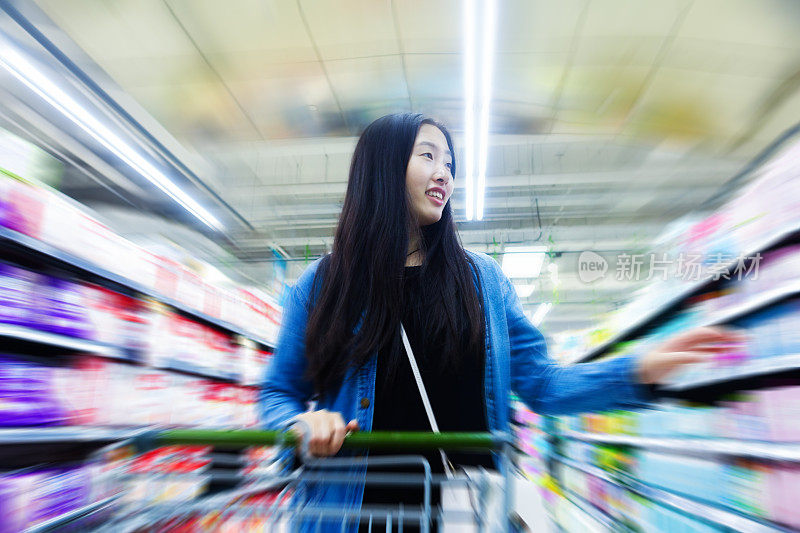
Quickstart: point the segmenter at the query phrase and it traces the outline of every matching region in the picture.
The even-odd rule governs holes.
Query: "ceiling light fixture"
[[[488,155],[488,139],[495,35],[496,0],[468,0],[464,16],[464,55],[465,139],[466,215],[467,220],[483,220],[486,171]],[[476,22],[479,3],[481,8],[481,32],[477,33]],[[479,65],[476,51],[479,43],[481,51]],[[480,98],[479,107],[476,97],[476,93]],[[476,114],[478,121],[476,126]]]
[[[466,220],[470,221],[474,219],[475,171],[475,45],[476,38],[475,33],[475,12],[478,0],[467,0],[464,16],[464,83],[465,105],[465,134],[464,141],[466,192]]]
[[[502,266],[503,272],[510,278],[525,278],[529,279],[538,277],[540,273],[545,257],[547,251],[547,247],[541,246],[519,246],[515,247],[506,247],[503,253]]]
[[[486,171],[488,155],[489,118],[489,110],[491,99],[491,92],[493,67],[495,16],[495,0],[484,0],[484,8],[482,40],[483,51],[481,77],[481,99],[479,131],[480,135],[476,197],[477,201],[476,218],[482,221],[484,213],[484,204]]]
[[[537,286],[534,284],[519,284],[515,283],[514,286],[518,296],[521,299],[529,297],[533,292]]]
[[[7,42],[0,42],[0,64],[14,76],[40,97],[67,117],[107,149],[155,185],[193,215],[211,228],[220,230],[224,228],[221,222],[165,175],[143,156],[113,132],[41,72],[34,65]]]
[[[552,307],[552,303],[548,302],[540,304],[533,315],[531,322],[534,326],[539,326]]]

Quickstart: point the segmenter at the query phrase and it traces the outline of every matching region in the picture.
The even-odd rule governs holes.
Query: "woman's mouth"
[[[435,205],[440,206],[444,204],[444,200],[442,192],[434,189],[435,190],[430,190],[425,193]]]

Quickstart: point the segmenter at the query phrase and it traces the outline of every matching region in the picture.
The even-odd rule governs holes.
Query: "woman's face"
[[[418,218],[419,224],[423,226],[432,224],[440,220],[445,206],[453,192],[452,159],[445,136],[439,128],[430,124],[423,124],[419,131],[407,166],[406,177],[406,189],[410,199],[411,208]]]

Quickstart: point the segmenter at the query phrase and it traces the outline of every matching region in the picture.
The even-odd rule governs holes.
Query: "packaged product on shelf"
[[[0,196],[3,200],[0,210],[0,224],[10,229],[24,234],[34,238],[40,238],[45,208],[45,200],[40,190],[30,184],[14,179],[4,176],[0,178]]]
[[[181,265],[177,262],[161,256],[150,254],[149,260],[155,265],[155,280],[152,286],[155,291],[161,296],[171,299],[177,299],[178,287]]]
[[[145,303],[138,299],[92,284],[83,284],[82,289],[84,306],[87,311],[93,339],[99,341],[141,352],[145,346],[144,341],[148,326],[149,313]]]
[[[167,361],[168,365],[176,368],[199,371],[203,368],[198,343],[198,337],[200,334],[200,328],[198,324],[187,318],[174,313],[170,315],[168,324],[169,336],[169,353]]]
[[[0,177],[0,224],[51,245],[87,263],[89,268],[93,265],[140,284],[166,298],[177,300],[188,308],[231,323],[270,339],[275,338],[279,321],[277,306],[245,289],[220,287],[206,283],[192,270],[173,260],[149,252],[118,235],[84,209],[62,195],[45,187],[37,186],[14,179]]]
[[[264,377],[267,366],[272,362],[273,353],[270,351],[259,349],[254,342],[240,337],[238,341],[238,357],[242,365],[242,382],[249,385],[259,384]]]
[[[244,361],[241,354],[230,335],[211,328],[206,327],[204,338],[208,360],[207,368],[215,374],[229,379],[240,380],[243,374]]]
[[[0,322],[6,324],[32,327],[35,321],[31,307],[37,279],[36,273],[0,262]]]
[[[203,284],[203,303],[201,308],[202,312],[211,317],[219,318],[221,314],[222,298],[221,290],[205,282]]]
[[[747,402],[752,405],[751,411],[753,415],[763,420],[764,434],[755,438],[781,442],[800,442],[800,386],[790,386],[754,391],[746,395]]]
[[[81,338],[91,338],[92,334],[88,314],[84,306],[83,290],[80,284],[48,275],[37,273],[0,262],[0,322],[23,326],[58,334]]]
[[[155,369],[140,368],[131,376],[132,382],[130,387],[132,391],[131,396],[132,401],[128,408],[129,415],[124,418],[131,425],[148,425],[169,423],[170,417],[170,394],[171,376],[166,372]]]
[[[800,494],[800,468],[796,465],[781,465],[776,467],[770,483],[770,488],[769,492],[770,498],[770,516],[776,521],[787,525],[794,528],[800,528],[800,508],[797,504],[797,494]]]
[[[34,327],[40,330],[73,337],[89,339],[93,336],[86,310],[83,304],[83,292],[80,284],[46,275],[38,275],[34,288],[34,297],[30,303],[34,319]]]
[[[772,465],[748,460],[738,460],[726,466],[724,471],[725,485],[724,495],[721,503],[728,507],[739,510],[747,514],[763,518],[769,519],[771,515],[769,503],[770,499],[770,479],[775,474]]]
[[[192,309],[202,310],[204,303],[204,287],[201,279],[198,275],[187,268],[182,266],[179,272],[177,291],[176,298],[178,301]]]
[[[147,318],[141,341],[141,351],[138,355],[141,362],[153,367],[167,367],[169,361],[172,342],[169,323],[172,313],[167,306],[151,298],[143,298],[143,312]]]
[[[0,510],[4,519],[0,522],[0,531],[10,533],[25,530],[38,524],[79,508],[90,503],[92,480],[89,470],[84,465],[23,472],[0,475]]]
[[[135,457],[128,468],[127,486],[124,495],[125,501],[139,505],[193,500],[206,491],[210,478],[207,471],[211,461],[209,456],[210,448],[201,446],[171,446],[156,449]]]
[[[258,397],[259,389],[255,387],[237,387],[239,393],[238,398],[238,406],[239,418],[236,424],[238,427],[249,428],[256,428],[259,424]]]
[[[748,334],[748,350],[751,356],[757,358],[765,358],[800,353],[800,336],[796,329],[800,324],[800,302],[792,301],[774,306],[738,321],[738,325],[745,328]]]
[[[42,426],[63,424],[67,422],[69,414],[59,402],[55,394],[55,369],[4,355],[0,355],[0,405],[0,426]]]

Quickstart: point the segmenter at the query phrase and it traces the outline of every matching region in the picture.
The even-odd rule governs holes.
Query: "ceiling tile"
[[[326,62],[326,67],[335,92],[342,105],[349,108],[375,102],[404,100],[408,103],[408,94],[400,56],[389,56],[331,61]]]
[[[40,0],[39,4],[49,17],[62,29],[92,58],[101,63],[105,60],[142,57],[176,56],[186,58],[195,54],[195,48],[183,33],[162,0],[124,0],[109,2],[98,0]]]
[[[399,54],[398,42],[389,1],[377,2],[373,0],[344,0],[333,2],[325,2],[311,1],[301,2],[311,33],[323,60],[355,58]]]
[[[255,0],[229,0],[223,3],[215,0],[166,0],[204,54],[234,54],[256,52],[264,56],[264,62],[311,61],[316,59],[315,55],[295,2]]]
[[[688,77],[685,71],[670,69],[661,69],[655,75],[651,84],[629,119],[637,125],[633,128],[637,133],[659,137],[685,137],[689,139],[727,139],[734,135],[750,120],[762,97],[774,87],[775,82],[771,79],[697,72]]]
[[[401,34],[404,52],[411,54],[442,53],[461,54],[463,36],[462,32],[464,3],[458,0],[445,0],[434,2],[427,0],[391,0],[392,7],[396,16],[397,25]]]
[[[498,25],[496,51],[500,53],[511,52],[533,53],[568,52],[574,35],[578,27],[580,16],[586,4],[586,0],[568,0],[556,2],[545,0],[514,0],[506,2],[498,2]]]
[[[681,37],[674,42],[664,59],[661,66],[686,70],[686,76],[691,76],[693,71],[712,72],[744,76],[779,78],[789,76],[800,70],[798,59],[800,55],[800,42],[792,49],[779,47],[717,41],[685,37]]]
[[[673,25],[681,13],[689,3],[687,0],[661,0],[657,2],[644,2],[640,0],[604,0],[589,3],[585,22],[582,28],[582,37],[602,37],[606,36],[623,37],[633,37],[652,36],[661,38],[668,35]]]
[[[411,93],[412,99],[449,99],[458,100],[461,106],[463,91],[462,64],[458,55],[446,54],[412,54],[405,57],[405,65],[408,78],[408,86]]]
[[[230,80],[229,85],[230,89],[258,126],[262,134],[268,138],[303,137],[342,133],[342,117],[320,64],[316,63],[302,63],[298,64],[272,65],[262,71],[262,76],[244,80]]]
[[[679,36],[712,41],[720,41],[751,45],[770,46],[797,49],[800,41],[800,34],[797,29],[800,18],[800,3],[793,0],[706,0],[694,3],[680,30]]]
[[[497,101],[517,102],[521,104],[548,105],[552,101],[553,95],[563,75],[567,53],[561,53],[506,53],[498,56],[494,74],[493,93],[493,99]]]

